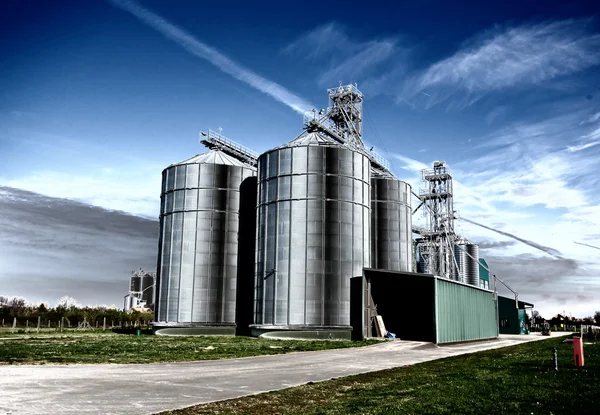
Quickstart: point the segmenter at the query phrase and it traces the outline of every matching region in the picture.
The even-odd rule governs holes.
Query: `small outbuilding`
[[[387,330],[403,340],[425,341],[439,344],[498,338],[497,307],[493,292],[483,288],[427,274],[364,269],[363,276],[353,278],[351,282],[351,321],[354,339],[362,339],[376,336],[375,329],[376,316],[380,316]]]
[[[499,333],[504,334],[527,334],[528,332],[526,310],[534,308],[533,304],[521,301],[518,301],[514,298],[498,296]]]

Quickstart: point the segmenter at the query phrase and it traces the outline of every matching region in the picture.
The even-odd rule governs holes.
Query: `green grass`
[[[472,414],[600,414],[600,343],[585,346],[585,370],[578,370],[573,367],[572,344],[561,343],[562,339],[550,339],[511,347],[444,359],[401,368],[348,377],[325,382],[300,386],[279,391],[219,402],[163,413],[173,415],[225,414]],[[559,372],[552,371],[552,347],[557,347],[559,360]]]
[[[55,333],[4,334],[0,335],[0,364],[99,363],[149,363],[205,360],[279,354],[292,352],[321,350],[362,346],[375,343],[371,341],[360,342],[342,341],[310,341],[268,340],[245,337],[207,336],[161,336],[145,335],[138,337],[134,335],[97,332]]]

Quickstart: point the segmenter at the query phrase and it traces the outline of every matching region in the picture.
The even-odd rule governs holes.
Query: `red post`
[[[582,338],[580,337],[573,337],[574,355],[574,363],[576,367],[583,367],[584,365],[584,355]]]

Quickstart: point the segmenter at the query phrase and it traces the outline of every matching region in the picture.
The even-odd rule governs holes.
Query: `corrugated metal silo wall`
[[[468,244],[465,246],[466,252],[470,255],[466,255],[465,267],[466,265],[466,274],[465,272],[466,279],[466,283],[476,286],[479,286],[479,246],[475,244]]]
[[[142,278],[141,288],[142,294],[142,300],[146,302],[146,305],[150,305],[154,303],[154,288],[153,286],[155,282],[155,278],[151,275],[144,275]]]
[[[479,267],[479,247],[475,244],[465,243],[455,245],[454,251],[455,259],[458,266],[458,276],[457,280],[461,282],[476,286],[480,285],[479,278],[480,274]]]
[[[461,284],[437,277],[435,285],[437,309],[436,313],[437,327],[437,343],[446,343],[468,341],[472,340],[494,338],[498,336],[498,327],[496,303],[492,292]]]
[[[467,283],[467,279],[466,275],[467,271],[466,260],[467,262],[467,256],[465,252],[465,244],[457,244],[454,248],[454,256],[458,267],[457,280],[463,283]]]
[[[412,220],[412,212],[410,204],[411,185],[397,179],[373,177],[371,181],[371,268],[398,271],[413,272]]]
[[[258,164],[259,176],[258,192],[255,314],[255,325],[350,326],[350,278],[362,274],[362,268],[370,265],[370,162],[366,155],[341,146],[304,145],[279,148],[260,155]]]
[[[238,253],[238,217],[240,202],[240,186],[245,179],[256,174],[251,167],[210,163],[191,163],[171,166],[163,171],[159,248],[157,275],[155,321],[169,323],[188,323],[235,324],[236,288]],[[255,205],[255,200],[250,200],[251,205]]]
[[[136,275],[132,275],[130,278],[130,291],[133,292],[140,292],[142,289],[142,280],[141,276]]]

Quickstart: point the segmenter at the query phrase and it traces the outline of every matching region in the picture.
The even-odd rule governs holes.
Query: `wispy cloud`
[[[283,49],[281,53],[291,56],[296,57],[300,56],[309,60],[314,60],[340,53],[354,53],[358,50],[360,46],[350,40],[339,24],[331,21],[330,23],[319,26],[308,32],[302,35]]]
[[[446,100],[461,92],[464,102],[472,102],[488,92],[519,86],[537,84],[555,78],[583,70],[600,63],[600,55],[596,52],[600,47],[600,34],[590,33],[586,27],[589,22],[584,20],[567,20],[514,27],[498,32],[486,34],[449,57],[433,64],[418,73],[405,85],[404,97],[418,97],[421,91],[432,95],[425,103],[430,106]]]
[[[282,86],[261,76],[237,63],[214,48],[198,40],[192,35],[158,15],[130,0],[107,0],[108,2],[121,9],[130,13],[139,20],[160,33],[168,39],[173,41],[193,55],[208,61],[222,71],[256,89],[270,96],[301,114],[314,107],[302,98],[294,94]]]
[[[319,77],[318,82],[320,86],[332,85],[336,82],[345,78],[347,82],[353,82],[361,80],[366,75],[370,75],[369,72],[372,68],[384,62],[395,52],[396,48],[395,42],[391,41],[383,40],[370,42],[362,46],[360,51],[347,58],[335,62],[332,67],[325,72]]]
[[[317,76],[317,82],[320,87],[325,87],[335,85],[340,81],[347,83],[361,82],[361,89],[364,82],[369,90],[376,86],[378,90],[381,84],[374,76],[374,71],[402,51],[398,44],[398,40],[394,38],[385,38],[362,41],[350,38],[342,26],[334,22],[317,27],[301,36],[283,49],[282,53],[295,58],[299,57],[311,61],[321,61],[325,63],[326,69]]]
[[[486,122],[489,124],[493,123],[495,120],[501,117],[505,114],[507,109],[506,106],[498,106],[488,113],[485,118]]]

